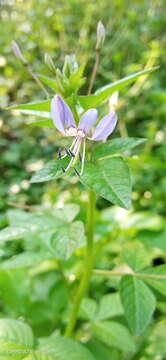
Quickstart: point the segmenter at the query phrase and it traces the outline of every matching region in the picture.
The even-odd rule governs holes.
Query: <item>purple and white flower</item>
[[[66,169],[62,168],[65,173],[72,165],[78,176],[82,175],[84,167],[85,155],[85,143],[87,139],[94,141],[99,141],[107,138],[113,131],[116,125],[117,121],[117,116],[114,110],[112,110],[100,120],[98,124],[94,130],[92,136],[89,136],[89,133],[93,125],[97,118],[98,114],[97,110],[93,108],[86,111],[81,117],[78,126],[76,126],[73,115],[69,107],[65,102],[60,95],[55,95],[51,103],[51,116],[53,120],[55,126],[59,131],[65,135],[74,137],[74,140],[69,149],[65,149],[65,155],[62,155],[59,151],[59,158],[63,158],[68,155],[72,157]],[[74,166],[76,161],[79,157],[81,164],[81,170],[79,174],[78,170]],[[82,153],[80,152],[82,147]]]

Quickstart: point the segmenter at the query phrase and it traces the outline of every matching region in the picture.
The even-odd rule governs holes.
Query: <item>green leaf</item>
[[[125,275],[121,280],[120,289],[120,294],[122,303],[124,308],[126,319],[132,332],[137,335],[141,334],[150,322],[156,305],[155,297],[149,288],[145,285],[143,281],[139,279],[129,275]]]
[[[122,153],[139,145],[145,142],[147,140],[143,138],[117,138],[112,140],[105,142],[107,143],[101,143],[96,146],[95,146],[93,155],[95,159],[99,159],[104,157]]]
[[[18,344],[13,341],[8,340],[0,338],[0,360],[19,360],[24,359],[27,354],[28,349],[23,345],[22,344]]]
[[[25,104],[19,105],[14,105],[8,108],[10,110],[19,110],[23,113],[29,115],[31,115],[44,118],[46,119],[50,119],[51,118],[50,111],[50,106],[51,100],[48,100],[39,102]]]
[[[28,235],[29,234],[28,227],[14,226],[9,226],[0,231],[0,240],[1,244],[3,242],[15,240],[21,239]]]
[[[55,127],[52,120],[51,119],[49,120],[34,121],[28,122],[28,126],[29,125],[36,127],[41,127],[39,126],[44,127],[46,127],[55,128]]]
[[[99,321],[95,323],[94,322],[93,329],[94,335],[109,346],[114,347],[128,353],[136,351],[135,350],[135,344],[133,338],[125,327],[119,323],[112,321]]]
[[[120,157],[112,157],[114,158],[104,159],[95,163],[87,163],[85,167],[84,172],[80,179],[83,184],[87,187],[95,191],[96,193],[114,204],[126,209],[129,209],[131,202],[131,181],[130,174],[128,166],[124,160]]]
[[[31,183],[36,183],[48,181],[54,180],[65,175],[63,171],[62,172],[62,167],[66,168],[67,162],[68,161],[65,157],[65,159],[57,160],[52,160],[45,165],[45,166],[34,174],[31,179]]]
[[[43,261],[52,257],[49,253],[45,251],[42,252],[35,253],[33,252],[24,252],[20,254],[16,255],[12,257],[7,260],[3,261],[0,266],[0,269],[6,270],[15,269],[27,268],[30,267],[35,266]]]
[[[148,284],[153,288],[159,292],[163,295],[166,296],[166,279],[158,279],[144,278],[144,282],[145,280],[147,284]],[[142,271],[143,274],[159,275],[164,276],[162,275],[166,276],[166,266],[165,264],[157,266],[153,267],[152,267]]]
[[[20,108],[20,112],[26,115],[30,115],[38,117],[41,117],[45,119],[51,119],[51,117],[50,112],[44,111],[27,110],[21,110]]]
[[[120,315],[122,315],[124,311],[122,306],[120,298],[119,293],[114,293],[112,294],[108,294],[103,296],[100,303],[99,308],[99,310],[96,315],[96,319],[99,320],[105,320],[112,317]]]
[[[97,339],[93,337],[86,344],[86,345],[90,351],[94,354],[96,360],[112,360],[116,358],[112,357],[112,349],[111,349],[105,344],[104,344]]]
[[[135,271],[138,271],[150,265],[151,261],[151,257],[149,256],[149,252],[146,251],[144,247],[139,244],[129,248],[125,248],[123,252],[123,256],[128,265]]]
[[[85,66],[84,64],[79,67],[79,68],[75,73],[71,74],[70,78],[69,79],[69,85],[71,88],[73,92],[75,92],[84,84],[85,80],[86,79],[82,77],[84,70]]]
[[[53,356],[55,355],[50,355],[48,351],[48,354],[44,353],[42,353],[39,351],[33,351],[35,352],[31,352],[31,354],[27,357],[23,359],[26,360],[60,360],[60,358]]]
[[[87,320],[92,320],[95,318],[96,308],[97,310],[97,305],[95,301],[96,300],[94,300],[90,298],[84,298],[82,302],[81,303],[79,314],[79,317],[84,319]]]
[[[25,345],[26,347],[33,348],[34,344],[34,337],[31,328],[25,323],[17,320],[2,318],[4,319],[0,319],[0,338],[10,340],[16,342],[14,343]]]
[[[33,110],[38,112],[39,111],[50,112],[50,106],[51,100],[44,100],[44,101],[29,103],[27,104],[13,105],[7,109],[11,110],[13,109],[20,110]]]
[[[80,103],[84,108],[84,109],[88,109],[92,107],[95,107],[102,103],[103,101],[107,100],[110,95],[116,91],[118,91],[127,85],[138,79],[140,76],[149,74],[150,73],[158,69],[159,68],[157,65],[156,67],[150,68],[136,73],[117,81],[113,83],[107,85],[98,90],[94,95],[84,96],[79,96],[78,99]]]
[[[146,242],[146,244],[147,244],[152,247],[158,248],[163,250],[166,251],[166,231],[164,231],[159,234],[153,233],[146,237],[148,238],[146,239],[147,238],[143,238],[143,242],[147,241]]]
[[[3,242],[11,240],[17,240],[22,238],[27,237],[29,238],[31,234],[39,233],[50,229],[54,229],[54,230],[58,227],[62,225],[62,220],[58,219],[48,216],[40,214],[40,215],[32,213],[19,210],[11,210],[7,213],[11,225],[5,228],[0,231],[0,241]]]
[[[52,211],[52,216],[54,216],[60,220],[64,222],[65,222],[69,223],[73,221],[78,214],[80,210],[80,206],[76,204],[65,204],[62,209],[54,208]]]
[[[34,343],[34,337],[31,328],[26,324],[20,321],[10,319],[2,318],[4,319],[0,319],[0,358],[4,351],[4,356],[8,356],[13,354],[15,349],[15,352],[14,357],[16,354],[16,350],[18,350],[19,358],[19,359],[25,357],[26,353],[25,350],[33,349]],[[18,356],[14,358],[18,359]],[[21,350],[23,351],[21,354]]]
[[[43,83],[44,84],[48,86],[53,90],[56,92],[59,92],[59,88],[55,80],[56,79],[52,79],[43,75],[38,75],[39,78]]]
[[[142,211],[140,212],[134,213],[129,216],[125,221],[125,228],[133,229],[134,230],[141,230],[145,229],[152,230],[156,230],[154,231],[160,230],[163,228],[164,222],[162,217],[156,214],[155,213],[152,217],[152,213],[149,211]]]
[[[56,258],[64,259],[68,259],[72,254],[75,250],[85,245],[85,241],[84,224],[80,221],[76,221],[71,224],[61,227],[52,237],[50,243],[50,249]]]
[[[45,341],[45,343],[40,345],[38,351],[42,354],[50,354],[50,356],[55,356],[55,359],[58,360],[95,360],[93,356],[89,350],[87,348],[73,340],[68,338],[56,335],[56,336],[48,338],[48,342]],[[38,360],[38,358],[28,357],[28,360]]]

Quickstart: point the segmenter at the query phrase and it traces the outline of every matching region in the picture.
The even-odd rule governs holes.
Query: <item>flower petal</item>
[[[98,113],[96,109],[92,108],[92,109],[87,110],[83,115],[80,120],[78,127],[78,129],[83,130],[86,134],[92,126],[96,119],[98,115]]]
[[[115,112],[113,111],[111,111],[111,112],[102,118],[94,131],[93,135],[90,139],[90,140],[99,141],[104,139],[108,137],[113,131],[116,125],[117,121],[117,116]]]
[[[68,127],[75,127],[74,118],[72,113],[69,107],[65,102],[60,95],[55,95],[51,103],[51,116],[53,120],[55,126],[58,130],[64,134],[65,134],[65,125]]]

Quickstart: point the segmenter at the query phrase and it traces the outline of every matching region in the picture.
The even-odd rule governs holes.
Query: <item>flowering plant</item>
[[[121,118],[117,123],[118,101],[117,92],[143,75],[147,75],[158,67],[145,69],[101,88],[92,93],[100,58],[101,52],[105,37],[105,30],[103,25],[100,21],[97,27],[96,58],[88,88],[87,95],[80,95],[79,91],[85,82],[83,75],[85,66],[79,66],[74,55],[67,55],[64,64],[62,71],[56,68],[52,59],[47,53],[44,60],[54,76],[53,79],[42,75],[38,76],[34,73],[30,65],[22,54],[16,42],[12,43],[14,54],[24,65],[45,95],[46,99],[39,102],[13,106],[11,108],[42,119],[32,123],[50,128],[56,139],[60,139],[56,145],[58,156],[53,154],[53,158],[32,176],[31,183],[37,183],[59,179],[69,179],[74,176],[75,182],[80,181],[87,191],[87,202],[86,207],[87,219],[86,223],[74,220],[78,212],[78,208],[70,204],[65,205],[62,213],[55,205],[53,217],[23,213],[25,229],[28,221],[33,222],[33,231],[49,232],[49,239],[46,253],[42,254],[42,259],[56,260],[61,271],[61,264],[58,259],[67,259],[78,249],[85,246],[85,254],[81,274],[81,279],[72,299],[70,299],[69,313],[64,332],[65,337],[72,337],[78,324],[79,312],[84,299],[84,310],[86,306],[86,295],[92,274],[109,275],[111,271],[100,269],[94,269],[94,237],[96,221],[96,197],[100,196],[115,205],[128,210],[131,205],[131,177],[128,165],[127,157],[131,156],[131,149],[143,143],[146,139],[125,137],[117,137],[118,130],[120,130]],[[138,335],[145,329],[151,318],[155,308],[155,298],[150,289],[138,277],[145,277],[149,275],[134,272],[130,273],[127,272],[116,276],[122,276],[120,288],[120,312],[114,312],[119,315],[124,312],[130,331]],[[99,322],[105,319],[101,314],[95,321],[94,334],[107,344],[109,335],[114,346],[123,351],[134,353],[135,349],[135,341],[124,325],[118,322]],[[94,360],[93,354],[81,347],[76,347],[77,359],[80,351],[80,359]],[[62,350],[64,340],[67,347],[73,347],[78,345],[63,338],[54,336],[53,340]],[[96,312],[96,305],[92,302],[92,313],[88,312],[88,319],[93,322]],[[32,359],[39,359],[40,354],[36,353]],[[114,139],[108,139],[115,129]],[[71,360],[76,358],[73,349]],[[93,126],[99,117],[97,126]],[[75,137],[72,143],[70,137]],[[16,226],[15,232],[19,231]],[[87,150],[85,155],[85,145]],[[121,155],[125,152],[125,157]]]

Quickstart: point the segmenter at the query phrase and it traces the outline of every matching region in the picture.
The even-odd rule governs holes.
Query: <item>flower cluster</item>
[[[72,158],[71,159],[67,167],[61,169],[65,172],[72,166],[77,174],[77,175],[81,176],[83,172],[84,167],[85,155],[85,144],[87,139],[94,141],[99,141],[107,138],[113,131],[116,125],[117,121],[117,116],[114,110],[112,110],[100,120],[98,124],[94,130],[92,136],[88,136],[90,131],[97,118],[98,114],[97,110],[93,108],[86,111],[82,116],[77,127],[75,123],[73,115],[69,107],[65,102],[60,95],[55,95],[51,103],[51,116],[53,120],[55,127],[62,133],[67,136],[75,137],[69,149],[65,149],[65,155],[62,155],[59,151],[59,159],[63,158],[68,155]],[[74,166],[78,158],[81,163],[81,171],[79,172]]]

